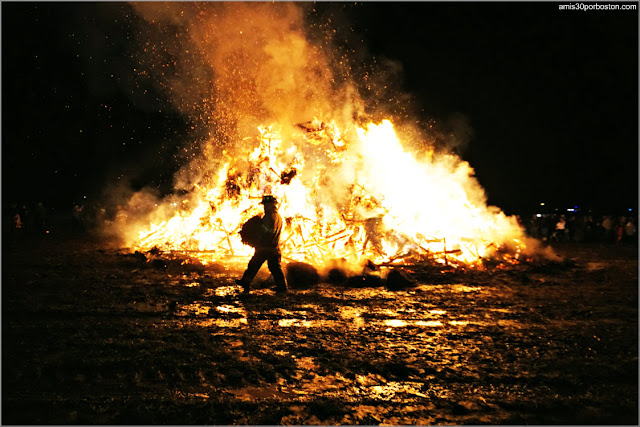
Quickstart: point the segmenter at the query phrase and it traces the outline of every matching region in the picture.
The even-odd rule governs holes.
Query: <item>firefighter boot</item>
[[[236,284],[241,286],[243,289],[243,294],[249,294],[250,292],[250,286],[244,282],[243,283],[242,279],[236,279]]]

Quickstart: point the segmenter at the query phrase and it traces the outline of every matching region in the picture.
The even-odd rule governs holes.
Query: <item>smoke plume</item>
[[[163,237],[172,247],[221,248],[221,244],[211,241],[214,230],[232,255],[237,252],[230,238],[242,218],[257,209],[254,199],[265,193],[283,197],[282,214],[290,223],[286,232],[292,239],[288,244],[294,252],[310,246],[304,242],[306,221],[314,222],[313,241],[321,237],[332,244],[339,238],[354,259],[360,258],[370,240],[378,255],[416,246],[417,240],[429,244],[454,235],[463,247],[473,241],[485,247],[490,239],[502,242],[523,237],[515,219],[506,217],[499,209],[486,206],[486,198],[469,165],[453,155],[433,156],[439,132],[444,134],[445,145],[463,147],[472,134],[467,118],[455,115],[429,136],[418,124],[411,96],[397,90],[403,72],[401,63],[383,59],[373,67],[354,69],[344,48],[337,46],[331,26],[308,21],[314,4],[237,2],[177,3],[140,2],[132,6],[141,19],[139,65],[136,72],[156,83],[173,105],[192,124],[194,132],[204,136],[198,154],[175,177],[175,188],[184,191],[154,204],[153,193],[138,192],[128,205],[129,213],[145,211],[138,226],[128,225],[128,242],[136,242],[135,233]],[[294,170],[295,179],[290,185],[279,180]],[[384,249],[380,240],[384,233],[388,247]],[[361,252],[354,247],[356,239],[363,248]],[[317,253],[315,260],[328,257]],[[410,185],[419,185],[414,194]]]

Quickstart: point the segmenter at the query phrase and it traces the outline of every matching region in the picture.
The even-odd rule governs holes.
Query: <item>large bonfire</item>
[[[490,206],[468,163],[455,155],[436,152],[415,129],[395,130],[393,117],[371,119],[364,99],[353,90],[358,86],[345,76],[344,61],[331,59],[319,42],[313,43],[304,24],[304,12],[294,4],[230,3],[197,5],[151,4],[135,5],[152,30],[170,26],[183,34],[176,58],[194,69],[160,79],[182,111],[189,113],[200,108],[197,115],[215,129],[204,143],[200,156],[180,173],[175,185],[184,191],[155,202],[145,215],[132,215],[141,198],[136,194],[129,203],[130,219],[121,232],[129,246],[140,250],[187,251],[204,262],[237,259],[251,255],[252,249],[242,243],[238,232],[245,221],[261,212],[260,198],[268,194],[276,196],[285,223],[280,241],[284,260],[304,261],[319,267],[338,261],[355,266],[365,262],[394,264],[427,259],[455,264],[481,265],[484,259],[496,257],[511,263],[525,251],[525,235],[515,219]],[[188,76],[196,86],[181,83]],[[194,65],[194,51],[199,57],[198,67]]]

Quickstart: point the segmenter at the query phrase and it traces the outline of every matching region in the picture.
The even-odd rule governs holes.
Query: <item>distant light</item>
[[[577,211],[578,207],[578,206],[574,206],[574,207]]]
[[[542,218],[542,214],[536,214],[536,217],[540,218],[541,216]]]
[[[540,203],[540,206],[545,206],[545,203]]]
[[[568,208],[567,211],[570,212],[575,212],[575,209],[571,208]]]
[[[628,211],[631,212],[632,210],[633,209],[629,208]]]

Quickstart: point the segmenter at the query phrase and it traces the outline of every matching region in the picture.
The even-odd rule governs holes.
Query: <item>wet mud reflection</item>
[[[289,308],[280,308],[268,309],[261,307],[260,297],[279,298],[269,289],[254,289],[251,296],[243,296],[239,285],[223,286],[207,289],[203,294],[205,300],[178,305],[172,315],[178,318],[202,317],[207,319],[197,323],[203,327],[237,328],[245,326],[258,326],[262,328],[299,328],[358,329],[370,327],[389,331],[393,328],[411,328],[484,327],[494,325],[507,326],[518,328],[518,320],[509,315],[515,315],[513,309],[501,308],[493,308],[483,311],[482,316],[472,312],[463,317],[459,313],[453,314],[443,308],[422,308],[429,303],[420,299],[427,293],[432,294],[438,292],[447,294],[479,292],[482,288],[461,285],[439,286],[431,286],[403,293],[392,293],[383,289],[367,289],[355,291],[324,284],[313,290],[294,291],[284,298]],[[328,309],[326,304],[328,300],[333,302]],[[402,301],[394,297],[402,294]],[[337,297],[345,298],[336,302]]]
[[[180,263],[156,265],[114,253],[84,251],[68,256],[49,248],[45,265],[30,246],[11,265],[22,265],[9,271],[3,284],[7,324],[3,357],[10,369],[2,370],[11,422],[18,424],[158,424],[327,425],[554,424],[637,424],[637,256],[603,263],[600,253],[584,264],[525,265],[509,270],[424,273],[411,288],[396,290],[379,287],[352,288],[323,283],[283,295],[274,293],[268,273],[259,275],[249,297],[234,283],[240,272],[213,264],[193,272]]]
[[[551,320],[538,317],[535,308],[525,308],[512,303],[514,289],[497,285],[451,284],[421,285],[408,290],[393,292],[383,288],[354,289],[322,284],[312,289],[294,290],[284,297],[267,288],[254,289],[250,296],[242,296],[240,287],[228,285],[205,289],[203,300],[180,306],[171,319],[189,322],[218,336],[226,330],[244,337],[230,345],[238,362],[281,366],[273,379],[228,389],[235,399],[246,402],[269,400],[300,403],[291,407],[292,413],[278,421],[284,424],[322,423],[328,419],[338,423],[365,423],[391,424],[395,421],[434,423],[443,422],[438,416],[424,417],[430,413],[437,414],[438,405],[451,399],[460,400],[459,389],[451,387],[451,382],[483,384],[483,380],[495,378],[499,370],[490,367],[497,364],[507,368],[513,378],[530,378],[530,366],[521,364],[520,358],[540,358],[539,346],[553,352],[546,334],[531,331],[547,328]],[[500,420],[497,407],[482,396],[476,397],[472,393],[451,408],[458,422],[484,422]],[[321,397],[351,403],[349,411],[326,418],[310,416],[307,404]],[[399,418],[392,406],[401,402],[409,411]],[[516,388],[510,392],[515,396],[528,394]],[[362,405],[362,401],[379,402],[374,405]],[[248,350],[257,357],[251,359],[245,354]],[[415,418],[407,416],[415,410]]]

